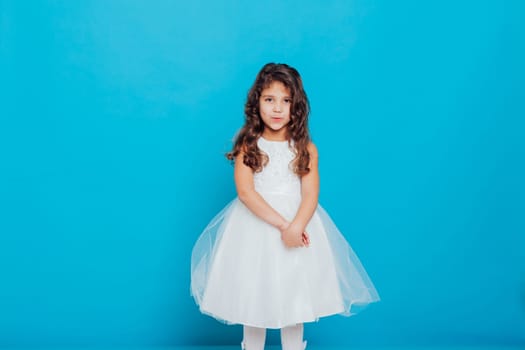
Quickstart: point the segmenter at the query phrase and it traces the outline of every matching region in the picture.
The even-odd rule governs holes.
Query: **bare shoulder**
[[[317,158],[318,156],[318,152],[317,148],[313,142],[309,142],[308,146],[307,144],[307,149],[311,157],[313,157]]]
[[[234,162],[237,163],[244,163],[244,157],[246,153],[247,149],[246,145],[244,143],[240,148],[236,156],[235,157]]]
[[[252,175],[252,170],[249,166],[244,163],[244,158],[246,154],[245,150],[246,149],[242,148],[241,149],[236,156],[234,162],[234,170],[236,174],[242,174],[243,176],[247,176]]]

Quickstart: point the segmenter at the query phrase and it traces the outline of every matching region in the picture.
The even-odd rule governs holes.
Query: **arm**
[[[234,163],[234,178],[238,196],[240,201],[255,215],[266,222],[276,227],[281,231],[289,226],[289,222],[285,219],[274,209],[268,204],[260,194],[255,191],[253,176],[253,172],[251,168],[244,164],[243,160],[244,152],[241,151],[237,156]]]
[[[310,162],[309,166],[310,170],[308,174],[302,176],[301,181],[301,203],[295,217],[288,228],[286,229],[285,234],[290,234],[296,236],[302,234],[313,215],[318,205],[319,185],[318,160],[318,155],[317,150],[314,144],[310,143],[308,146],[308,151],[310,155]]]

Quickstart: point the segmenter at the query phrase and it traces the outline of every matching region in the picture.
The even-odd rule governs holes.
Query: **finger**
[[[303,232],[303,240],[308,246],[310,242],[310,240],[309,235],[305,232]]]

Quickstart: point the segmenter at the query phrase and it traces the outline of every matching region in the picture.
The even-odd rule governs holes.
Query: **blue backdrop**
[[[200,314],[189,294],[189,267],[192,244],[208,221],[235,195],[231,166],[223,157],[242,122],[244,98],[258,70],[265,62],[285,62],[300,70],[312,105],[311,132],[320,152],[321,202],[347,237],[376,285],[382,300],[353,318],[331,317],[305,327],[309,344],[344,345],[375,344],[525,344],[525,106],[525,6],[523,1],[389,1],[385,0],[260,2],[224,1],[0,1],[0,346],[239,344],[242,328],[224,325]],[[278,342],[278,333],[270,332],[269,343]]]

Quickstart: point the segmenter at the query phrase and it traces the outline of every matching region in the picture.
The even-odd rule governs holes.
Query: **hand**
[[[286,247],[293,248],[298,247],[309,246],[310,243],[309,236],[305,231],[296,225],[287,222],[279,227],[281,233],[281,237]]]
[[[305,230],[302,234],[302,240],[305,246],[308,247],[310,244],[310,239],[308,234]]]

